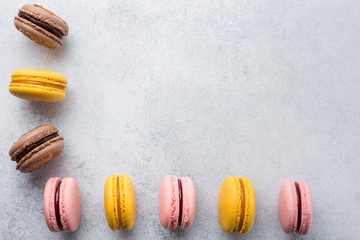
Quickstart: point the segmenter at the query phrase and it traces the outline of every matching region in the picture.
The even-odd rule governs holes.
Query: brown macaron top
[[[63,36],[67,36],[68,34],[69,28],[66,22],[61,18],[54,13],[46,9],[40,5],[39,5],[33,4],[35,5],[24,5],[20,10],[19,8],[19,13],[22,13],[27,15],[49,25],[54,28],[60,31]]]

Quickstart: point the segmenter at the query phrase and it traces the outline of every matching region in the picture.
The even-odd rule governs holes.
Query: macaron
[[[55,72],[46,70],[36,69],[20,69],[13,72],[11,78],[11,82],[9,86],[9,90],[11,94],[22,99],[24,99],[39,102],[57,102],[62,100],[66,97],[65,88],[67,88],[67,79],[62,74]]]
[[[135,223],[136,217],[136,203],[135,190],[131,178],[127,175],[109,175],[107,179],[105,184],[104,199],[104,204],[107,221],[110,228],[114,231],[121,229],[128,230],[132,229]]]
[[[62,37],[68,35],[69,28],[66,22],[58,16],[52,12],[39,5],[33,4],[35,5],[24,5],[19,11],[18,16],[15,16],[14,23],[16,28],[26,36],[37,43],[42,45],[51,49],[56,49],[63,44]]]
[[[25,134],[20,137],[11,147],[9,153],[12,160],[17,162],[16,169],[24,173],[31,172],[49,162],[61,153],[64,147],[64,141],[63,137],[59,136],[58,129],[51,124],[45,124],[40,126],[39,126]]]
[[[311,227],[312,222],[313,210],[312,198],[309,186],[306,182],[301,180],[295,182],[290,179],[283,181],[280,189],[279,200],[279,216],[281,225],[283,229],[286,233],[292,233],[294,232],[300,235],[304,235],[308,233]]]
[[[220,191],[218,202],[218,211],[219,221],[221,226],[225,232],[229,232],[231,233],[236,232],[244,234],[248,233],[252,228],[255,220],[256,210],[256,197],[254,188],[252,183],[249,178],[245,177],[241,177],[229,176],[223,182]]]
[[[173,229],[179,227],[183,229],[191,227],[193,223],[195,218],[196,206],[196,197],[194,183],[190,177],[182,177],[179,179],[173,175],[168,175],[163,178],[161,186],[160,193],[159,209],[160,215],[160,220],[163,227],[169,229]]]
[[[44,214],[47,225],[51,232],[59,232],[63,230],[66,232],[75,232],[79,226],[81,215],[81,204],[80,193],[78,185],[75,179],[70,177],[68,178],[61,179],[57,177],[51,177],[47,182],[44,191]]]

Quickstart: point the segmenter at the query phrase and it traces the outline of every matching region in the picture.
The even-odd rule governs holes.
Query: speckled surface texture
[[[40,3],[69,22],[69,35],[64,38],[65,45],[54,51],[36,44],[25,37],[14,28],[13,19],[25,1],[0,1],[0,56],[0,131],[2,135],[0,146],[1,169],[0,198],[0,239],[358,239],[360,232],[360,159],[360,2],[356,0],[343,1],[337,0],[301,1],[286,0],[264,1],[231,1],[227,0],[203,1],[141,1],[137,0],[105,1],[56,1],[44,0]],[[223,180],[227,175],[248,176],[253,182],[257,196],[257,214],[255,224],[251,232],[244,236],[224,233],[218,223],[217,210],[218,193]],[[80,226],[76,233],[50,233],[44,220],[42,203],[44,186],[49,177],[76,177],[80,187],[83,211]],[[20,135],[37,126],[48,122],[53,123],[65,139],[65,148],[62,155],[46,166],[30,174],[18,173],[8,154],[9,147]],[[170,231],[162,228],[158,213],[158,199],[162,177],[167,174],[192,177],[197,192],[197,209],[195,221],[191,229]],[[312,228],[306,237],[285,234],[279,225],[277,201],[281,182],[287,178],[308,180],[313,195],[314,215]],[[27,102],[11,96],[8,90],[11,73],[18,68],[39,68],[61,72],[68,78],[67,98],[62,102],[53,104]],[[112,232],[107,225],[103,204],[104,181],[109,174],[127,174],[131,176],[135,187],[137,200],[137,220],[133,230]]]

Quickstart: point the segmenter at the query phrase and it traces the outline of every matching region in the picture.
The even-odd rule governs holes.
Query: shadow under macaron
[[[25,174],[28,180],[29,184],[30,184],[41,189],[45,187],[45,185],[48,179],[52,177],[67,177],[68,170],[67,170],[65,162],[64,162],[66,158],[66,154],[62,153],[60,155],[53,159],[48,163],[40,168],[36,169],[32,172],[28,173]]]
[[[59,102],[50,103],[42,102],[36,102],[27,100],[19,99],[19,106],[22,110],[23,118],[31,119],[35,120],[34,125],[38,124],[39,125],[45,123],[43,122],[48,122],[56,124],[56,121],[63,119],[60,117],[64,114],[71,101],[71,91],[66,88],[66,95],[65,99]]]

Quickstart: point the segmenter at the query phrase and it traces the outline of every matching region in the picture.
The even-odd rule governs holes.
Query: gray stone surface
[[[0,2],[0,80],[0,130],[2,137],[0,148],[1,167],[0,196],[0,239],[299,239],[358,239],[360,232],[360,160],[360,94],[360,2],[356,0],[343,1],[337,0],[301,1],[285,0],[263,1],[232,1],[228,0],[202,1],[140,1],[136,0],[110,1],[56,1],[44,0],[40,3],[68,21],[70,28],[69,36],[64,38],[65,45],[56,51],[37,45],[15,30],[12,19],[25,1],[4,1]],[[247,176],[253,181],[257,196],[257,215],[255,225],[249,234],[242,236],[224,233],[218,223],[217,210],[218,191],[223,180],[227,175]],[[43,189],[48,177],[75,177],[80,185],[83,211],[80,227],[75,234],[51,233],[45,224],[42,205]],[[9,147],[19,136],[36,126],[48,122],[53,123],[65,139],[65,151],[54,161],[30,175],[15,171],[15,165],[8,156]],[[158,214],[158,197],[162,177],[167,174],[192,177],[195,182],[198,206],[194,226],[187,230],[168,231],[161,227]],[[277,211],[278,192],[282,181],[287,178],[308,180],[313,195],[314,215],[312,229],[306,237],[285,234],[280,227]],[[18,68],[39,68],[57,71],[65,75],[69,81],[66,100],[55,104],[27,102],[11,96],[8,91],[11,73]],[[137,221],[133,230],[112,232],[107,226],[103,205],[103,189],[106,177],[114,173],[131,175],[135,186],[137,201]]]

